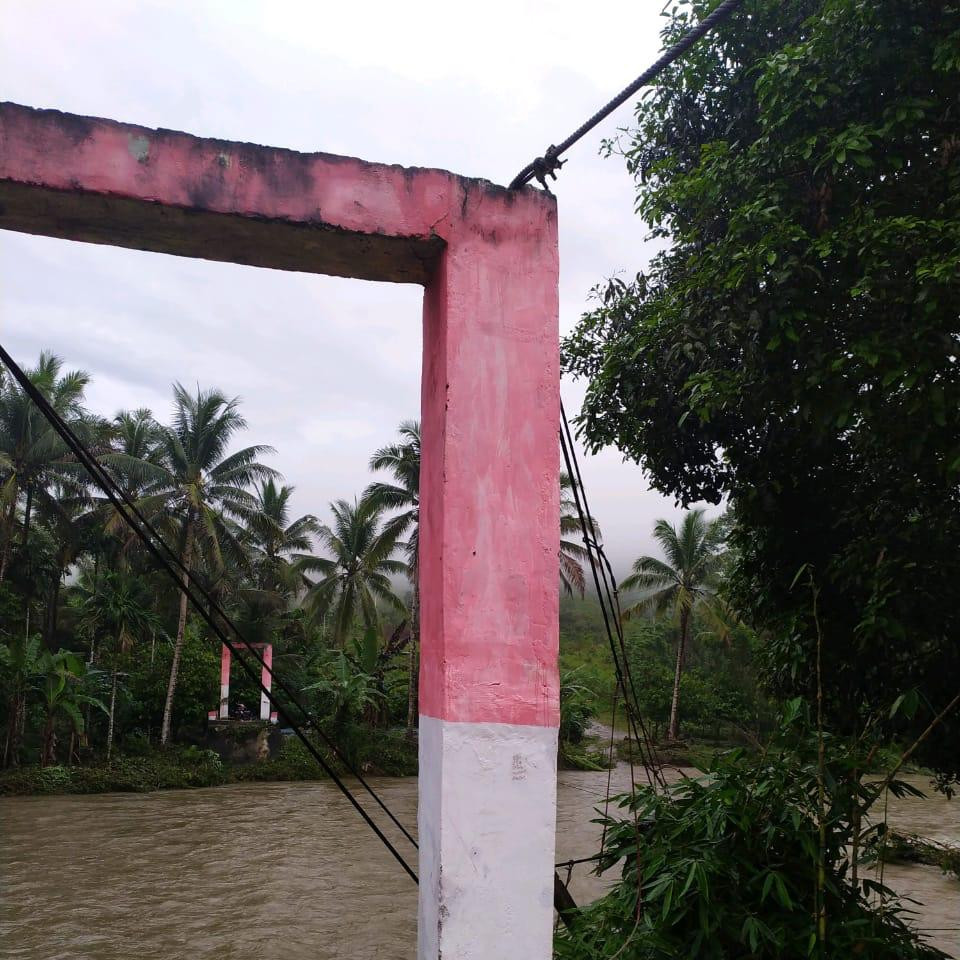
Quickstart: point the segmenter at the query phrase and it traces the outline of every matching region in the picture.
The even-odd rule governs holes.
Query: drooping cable
[[[570,427],[561,400],[561,447],[567,471],[571,478],[571,486],[603,619],[617,680],[622,692],[629,727],[637,744],[648,781],[653,788],[655,779],[662,788],[666,786],[661,764],[639,710],[639,701],[626,650],[615,580],[602,546],[596,538]]]
[[[611,720],[609,744],[607,762],[608,766],[606,792],[603,816],[604,821],[600,846],[600,856],[604,854],[606,847],[607,831],[609,815],[609,806],[612,790],[611,791],[615,734],[616,712],[619,689],[619,683],[615,682],[614,687],[611,710]]]
[[[641,736],[637,739],[642,758],[645,748],[647,755],[643,762],[649,763],[661,786],[666,787],[660,760],[648,731],[639,706],[639,699],[627,651],[623,629],[623,616],[619,599],[619,592],[611,564],[601,544],[596,543],[597,558],[600,564],[600,572],[606,598],[612,612],[610,620],[613,624],[626,678],[632,694],[636,720]],[[582,494],[586,516],[591,516],[585,488],[569,423],[561,401],[561,412],[563,427],[571,454],[571,458],[576,475],[576,483]],[[625,696],[625,706],[629,704]]]
[[[275,679],[280,690],[289,697],[339,758],[412,844],[416,847],[416,841],[314,721],[284,682],[276,676],[257,652],[246,644],[240,632],[217,602],[171,549],[125,492],[105,469],[4,348],[0,344],[0,358],[23,390],[100,488],[124,522],[130,527],[161,567],[188,598],[204,621],[240,664],[243,670],[270,702],[307,750],[412,879],[418,883],[417,874],[354,796],[271,690],[266,689],[259,674],[240,651],[245,650]],[[217,615],[227,624],[239,641],[238,646],[217,623]]]
[[[542,157],[537,158],[522,169],[509,185],[509,189],[518,189],[536,178],[546,187],[547,176],[556,179],[556,170],[564,163],[559,158],[567,150],[644,86],[648,85],[664,70],[687,52],[694,44],[735,11],[744,0],[723,0],[708,16],[691,28],[650,67],[593,115],[558,145],[551,145]]]

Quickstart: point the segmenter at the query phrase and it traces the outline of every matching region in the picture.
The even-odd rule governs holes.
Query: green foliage
[[[575,932],[560,935],[556,951],[558,958],[623,958],[650,960],[678,957],[716,958],[745,957],[784,960],[808,958],[943,958],[942,953],[924,945],[904,923],[899,901],[868,872],[854,881],[848,855],[855,835],[863,842],[876,835],[878,826],[860,830],[869,790],[854,772],[859,759],[832,742],[825,777],[827,788],[822,837],[818,817],[817,742],[801,722],[803,711],[798,701],[790,706],[788,722],[763,755],[734,750],[716,756],[705,779],[683,779],[665,793],[639,786],[633,796],[620,798],[621,815],[607,819],[605,870],[620,869],[620,879],[608,895],[585,909]],[[817,932],[815,896],[819,890],[825,907],[826,926],[822,935]],[[891,789],[907,790],[905,783]]]
[[[298,557],[299,569],[305,574],[318,574],[319,578],[308,590],[306,604],[320,616],[331,615],[333,623],[333,636],[339,646],[345,642],[356,619],[361,618],[366,628],[379,628],[381,620],[378,602],[402,614],[406,609],[394,591],[389,577],[405,574],[407,568],[404,562],[391,558],[397,548],[400,529],[396,524],[382,523],[382,510],[374,500],[365,499],[353,504],[341,499],[331,504],[334,521],[333,526],[321,525],[318,529],[318,538],[332,557],[302,556]]]
[[[774,717],[772,704],[760,684],[754,660],[758,642],[753,632],[741,624],[720,638],[710,628],[709,618],[705,613],[693,618],[686,667],[680,680],[680,701],[684,706],[685,729],[689,734],[716,739],[736,738],[744,729],[752,737],[772,729]],[[671,705],[671,689],[674,677],[674,650],[676,627],[670,620],[633,620],[627,626],[626,636],[627,650],[641,713],[656,734],[664,732],[669,720]]]
[[[637,210],[666,247],[635,280],[613,279],[564,347],[566,369],[590,379],[580,425],[590,449],[612,444],[643,465],[657,489],[687,503],[728,497],[733,509],[737,606],[753,623],[774,637],[769,676],[781,691],[810,692],[814,635],[808,594],[792,586],[797,571],[809,563],[820,587],[827,708],[836,722],[853,731],[863,707],[876,708],[912,686],[921,692],[921,710],[889,723],[891,732],[913,737],[951,699],[960,670],[960,608],[950,600],[960,579],[960,321],[960,147],[954,114],[960,91],[960,6],[953,0],[756,0],[666,71],[638,105],[635,126],[618,144],[637,183]],[[924,761],[948,774],[960,773],[956,716],[920,748]],[[699,1],[672,6],[664,34],[669,41],[713,4]]]
[[[83,734],[85,726],[83,707],[93,707],[102,712],[107,712],[104,703],[84,689],[88,674],[87,664],[76,655],[68,651],[62,650],[54,654],[46,650],[41,653],[37,662],[37,668],[40,679],[39,692],[44,718],[40,759],[41,767],[55,762],[59,730],[64,724],[72,734]]]
[[[876,857],[886,863],[916,863],[937,866],[946,874],[952,875],[955,879],[960,880],[960,847],[936,843],[914,835],[906,835],[889,830],[876,842],[875,849]]]
[[[355,723],[342,728],[337,733],[337,745],[352,767],[364,774],[386,776],[416,776],[418,763],[417,744],[398,729],[386,730]],[[297,737],[288,737],[277,758],[235,769],[234,774],[240,780],[310,780],[321,779],[325,776],[316,761]],[[312,738],[312,742],[331,767],[340,774],[348,774],[347,768],[321,740]]]
[[[137,640],[143,641],[146,637],[160,629],[160,619],[152,609],[154,594],[146,579],[123,569],[95,572],[88,564],[81,568],[78,581],[70,596],[69,602],[78,615],[77,623],[78,633],[88,638],[91,644],[102,653],[106,647],[106,655],[113,665],[117,665],[123,655],[128,654]]]
[[[215,786],[235,782],[305,781],[322,779],[326,776],[315,760],[296,737],[287,737],[277,756],[267,760],[233,767],[223,763],[215,752],[194,746],[180,746],[158,749],[139,739],[128,745],[125,753],[111,760],[71,766],[32,766],[0,772],[0,795],[73,794],[112,792],[148,792],[156,790]],[[338,745],[353,767],[371,775],[392,776],[414,776],[417,772],[417,745],[399,730],[382,730],[358,725],[344,728],[338,736]],[[315,746],[338,773],[346,775],[347,769],[322,742],[316,741]]]
[[[580,669],[561,671],[559,691],[560,706],[559,739],[563,742],[575,745],[581,743],[595,714],[596,695],[584,680]]]
[[[344,652],[339,651],[332,662],[328,677],[304,688],[304,692],[316,691],[328,696],[331,704],[334,729],[342,729],[348,721],[359,718],[378,708],[384,696],[377,688],[375,678],[358,667]]]
[[[109,792],[147,792],[162,789],[178,789],[219,785],[228,781],[231,775],[214,752],[192,747],[164,750],[153,750],[144,755],[117,757],[108,763],[68,766],[32,767],[0,773],[0,795],[60,794],[65,793],[79,794]]]
[[[576,593],[583,597],[586,589],[584,566],[590,556],[583,542],[583,530],[574,490],[574,481],[564,470],[560,476],[560,535],[559,565],[561,590],[567,597]],[[592,538],[599,543],[602,539],[601,529],[595,518],[589,517],[588,522]]]
[[[609,647],[605,634],[599,605],[590,594],[583,598],[571,595],[560,597],[560,674],[575,672],[584,686],[590,690],[593,696],[592,704],[598,718],[604,722],[610,722],[615,682],[615,675]]]
[[[219,643],[203,634],[196,623],[190,622],[187,626],[181,654],[178,681],[175,694],[173,715],[177,718],[176,729],[188,733],[192,730],[195,736],[202,730],[208,711],[218,700],[220,660]],[[168,637],[158,640],[154,662],[144,660],[128,680],[130,702],[126,712],[121,718],[125,727],[132,730],[151,731],[156,735],[161,723],[173,651],[173,643]]]

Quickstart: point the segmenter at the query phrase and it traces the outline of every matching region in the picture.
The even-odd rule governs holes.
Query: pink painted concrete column
[[[419,953],[420,960],[546,960],[551,956],[558,698],[557,646],[559,516],[558,409],[559,384],[556,210],[551,198],[527,192],[470,197],[446,236],[448,247],[425,295],[420,532],[421,637],[420,712],[420,886]]]
[[[266,691],[271,691],[272,673],[272,644],[263,644],[263,665],[261,669],[261,682]],[[270,700],[266,693],[261,690],[260,711],[260,719],[268,722],[271,718]]]
[[[228,719],[229,715],[229,700],[230,682],[231,654],[229,648],[225,645],[221,645],[221,652],[220,694],[219,711],[219,715],[220,719]]]

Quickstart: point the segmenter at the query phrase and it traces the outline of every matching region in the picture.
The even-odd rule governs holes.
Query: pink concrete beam
[[[513,198],[504,188],[441,171],[378,164],[322,153],[308,153],[219,140],[0,102],[0,228],[244,264],[377,280],[426,283],[432,274],[450,228],[465,203],[484,197]]]

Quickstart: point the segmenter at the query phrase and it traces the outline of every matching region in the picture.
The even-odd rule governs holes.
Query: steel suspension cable
[[[567,471],[571,478],[571,485],[597,595],[612,656],[616,677],[624,696],[624,705],[632,732],[641,754],[641,759],[649,784],[653,787],[655,778],[662,787],[666,786],[661,767],[655,755],[652,742],[640,716],[639,701],[628,662],[619,615],[619,606],[610,601],[611,590],[604,565],[605,553],[595,537],[572,436],[561,400],[561,447]]]
[[[612,612],[611,618],[615,631],[623,664],[623,669],[633,697],[635,713],[635,720],[639,727],[642,736],[638,740],[638,748],[642,756],[645,747],[650,765],[662,787],[666,787],[662,766],[642,716],[632,670],[627,654],[623,626],[623,619],[619,599],[619,593],[612,567],[604,549],[594,538],[594,545],[600,565],[601,580],[607,600]],[[584,510],[587,517],[591,516],[589,505],[570,426],[561,400],[561,414],[563,431],[566,437],[571,459],[576,475],[574,480],[583,498]],[[630,705],[624,688],[625,708]]]
[[[681,57],[698,41],[742,5],[743,0],[723,0],[708,16],[691,28],[652,65],[558,145],[550,145],[542,157],[537,158],[522,169],[509,185],[509,189],[518,189],[536,178],[546,187],[547,176],[556,179],[556,170],[563,164],[559,157],[645,85],[649,84],[668,67]]]
[[[638,742],[641,758],[645,748],[647,752],[645,763],[649,761],[651,767],[662,788],[667,785],[663,775],[663,767],[643,718],[636,686],[633,679],[633,672],[627,652],[626,640],[623,633],[623,613],[620,607],[620,594],[607,553],[599,543],[594,543],[600,563],[600,577],[607,600],[612,612],[611,620],[615,630],[626,677],[633,695],[636,722],[640,728],[641,737]],[[583,497],[583,505],[587,515],[591,517],[586,488],[583,484],[583,476],[580,472],[580,465],[566,413],[561,400],[560,412],[576,475],[576,482]],[[624,692],[624,707],[629,706]]]
[[[118,514],[133,531],[161,567],[188,598],[202,618],[239,663],[244,671],[275,708],[314,759],[356,810],[414,882],[419,882],[416,873],[353,795],[335,771],[310,741],[285,707],[263,683],[261,677],[240,652],[243,648],[266,670],[338,757],[413,845],[416,841],[316,723],[286,684],[276,676],[260,655],[246,644],[241,633],[216,601],[167,544],[125,492],[94,456],[1,344],[0,358],[23,390],[102,490]],[[215,614],[220,616],[240,641],[240,647],[228,636],[217,622]]]

